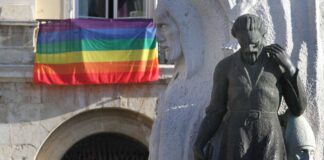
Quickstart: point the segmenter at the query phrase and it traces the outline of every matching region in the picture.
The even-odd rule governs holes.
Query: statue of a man
[[[194,145],[194,154],[196,160],[205,159],[207,154],[204,153],[204,147],[217,130],[222,122],[224,123],[224,130],[218,159],[222,160],[286,160],[287,158],[283,136],[277,112],[283,96],[290,110],[293,115],[298,116],[302,114],[306,107],[306,98],[304,88],[298,76],[298,71],[289,58],[282,47],[276,44],[264,46],[264,37],[266,33],[266,28],[263,21],[259,17],[249,14],[238,17],[233,25],[232,34],[238,41],[241,47],[237,52],[221,61],[216,67],[214,73],[214,78],[211,101],[206,111],[206,116],[201,124],[197,138]],[[207,159],[217,159],[213,157]]]

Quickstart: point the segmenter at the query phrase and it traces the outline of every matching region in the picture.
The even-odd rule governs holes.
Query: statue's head
[[[160,52],[165,53],[167,60],[171,62],[175,62],[176,66],[178,61],[183,57],[186,67],[186,77],[188,78],[195,74],[199,70],[203,64],[204,59],[204,55],[203,36],[199,15],[195,8],[192,5],[190,1],[186,0],[159,0],[158,5],[154,13],[154,21],[157,26],[157,37],[160,48]]]
[[[262,48],[264,44],[264,38],[266,33],[266,29],[263,20],[257,16],[250,14],[246,14],[237,18],[234,23],[231,31],[233,36],[237,39],[241,47],[241,52],[248,53],[256,53],[261,52]]]
[[[176,62],[181,56],[182,52],[182,50],[180,44],[180,32],[177,25],[175,20],[174,19],[166,9],[165,7],[161,7],[161,5],[159,5],[156,10],[154,20],[157,26],[157,38],[159,45],[159,50],[160,52],[165,54],[168,61],[172,63]]]
[[[288,158],[288,160],[314,160],[313,156],[314,156],[315,147],[316,147],[314,134],[311,127],[310,126],[307,121],[303,116],[296,117],[292,115],[289,115],[285,135],[286,146]]]

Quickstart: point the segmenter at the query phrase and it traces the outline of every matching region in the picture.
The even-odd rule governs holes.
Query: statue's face
[[[172,63],[173,62],[177,61],[181,55],[180,37],[180,33],[178,28],[174,20],[168,14],[164,13],[158,13],[162,11],[159,11],[158,9],[156,10],[157,14],[155,18],[155,22],[157,26],[157,38],[159,45],[159,50],[161,53],[165,53],[166,57],[167,60]]]
[[[236,33],[236,37],[241,47],[241,51],[247,53],[257,53],[261,51],[263,42],[263,36],[260,32],[259,30],[241,30]]]
[[[295,153],[295,160],[314,160],[314,147],[308,146],[302,146],[304,147],[300,147],[296,152],[298,153]]]

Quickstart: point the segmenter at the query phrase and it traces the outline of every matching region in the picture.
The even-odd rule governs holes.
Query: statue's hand
[[[205,156],[203,151],[203,147],[199,146],[201,145],[196,145],[196,143],[193,147],[194,159],[197,160],[205,160]]]
[[[264,49],[268,54],[269,52],[270,57],[274,59],[277,63],[283,67],[284,67],[285,71],[288,75],[293,76],[295,74],[296,70],[295,66],[294,65],[291,61],[289,57],[287,55],[284,48],[277,44],[274,44],[264,47]]]

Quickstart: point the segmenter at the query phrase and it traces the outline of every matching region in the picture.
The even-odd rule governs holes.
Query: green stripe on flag
[[[131,39],[128,39],[124,40],[85,40],[67,41],[58,43],[50,44],[38,44],[37,47],[37,52],[35,53],[42,54],[51,54],[56,53],[58,54],[66,52],[70,52],[89,51],[94,51],[115,50],[128,50],[149,49],[154,49],[156,46],[156,39],[141,39],[137,40]]]

